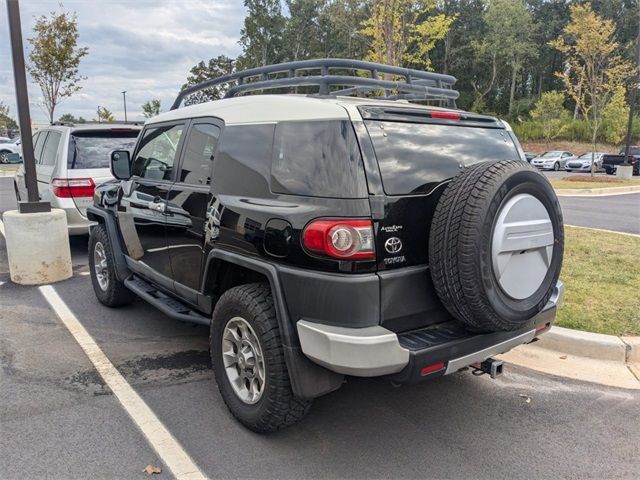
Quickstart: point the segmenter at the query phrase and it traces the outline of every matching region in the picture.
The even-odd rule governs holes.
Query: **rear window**
[[[276,125],[273,153],[271,186],[272,192],[305,196],[340,198],[362,198],[367,196],[367,191],[363,163],[353,128],[349,121],[333,120],[329,121],[281,122]]]
[[[385,192],[389,195],[398,195],[414,193],[428,193],[439,183],[456,175],[463,167],[479,162],[491,160],[520,160],[517,149],[509,133],[503,129],[458,126],[420,123],[412,123],[366,120],[365,123],[373,143],[381,174]]]
[[[108,168],[110,164],[110,153],[114,150],[124,150],[133,151],[139,131],[137,130],[105,130],[103,131],[79,131],[72,133],[69,147],[68,164],[68,168],[75,169]]]

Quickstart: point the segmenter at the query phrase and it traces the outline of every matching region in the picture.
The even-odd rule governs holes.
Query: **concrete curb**
[[[539,371],[559,376],[626,389],[640,390],[640,337],[622,337],[594,333],[553,326],[550,331],[540,336],[536,342],[521,346],[501,356],[505,361]]]
[[[640,186],[631,185],[633,186],[610,187],[604,188],[571,189],[555,189],[556,195],[561,196],[604,196],[626,194],[636,193],[640,192]]]
[[[561,327],[554,326],[545,334],[541,335],[536,343],[538,347],[570,355],[610,361],[626,362],[627,354],[627,344],[619,337],[611,335],[600,334],[575,330]]]

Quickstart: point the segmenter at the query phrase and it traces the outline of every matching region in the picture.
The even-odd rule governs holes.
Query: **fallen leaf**
[[[149,464],[143,471],[143,472],[149,474],[147,475],[160,474],[162,471],[163,470],[159,467]]]
[[[567,355],[563,355],[558,358],[565,360],[563,359],[567,359]]]
[[[528,396],[524,394],[519,394],[520,397],[525,399],[526,404],[527,403],[531,403],[531,398]]]

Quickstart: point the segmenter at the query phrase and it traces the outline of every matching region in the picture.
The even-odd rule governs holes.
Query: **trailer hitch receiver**
[[[474,369],[472,373],[477,376],[485,374],[489,374],[492,379],[494,379],[499,376],[503,374],[503,361],[490,358],[478,363],[471,365]]]

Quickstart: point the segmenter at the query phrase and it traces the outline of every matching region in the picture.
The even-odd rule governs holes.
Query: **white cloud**
[[[117,119],[124,117],[121,91],[126,90],[129,120],[141,118],[141,104],[152,98],[160,98],[164,110],[169,107],[187,76],[189,69],[198,62],[222,54],[234,57],[240,53],[238,42],[245,11],[241,0],[65,0],[64,10],[77,12],[79,28],[79,44],[89,47],[89,55],[82,60],[79,72],[88,78],[82,82],[82,90],[62,103],[56,111],[56,117],[66,112],[89,119],[94,118],[98,104],[114,112]],[[0,0],[0,99],[9,105],[13,116],[17,116],[5,0]],[[30,37],[36,17],[59,9],[60,0],[20,0],[23,37]],[[36,84],[29,83],[29,90],[33,123],[45,123],[47,117],[38,103],[40,92]]]

